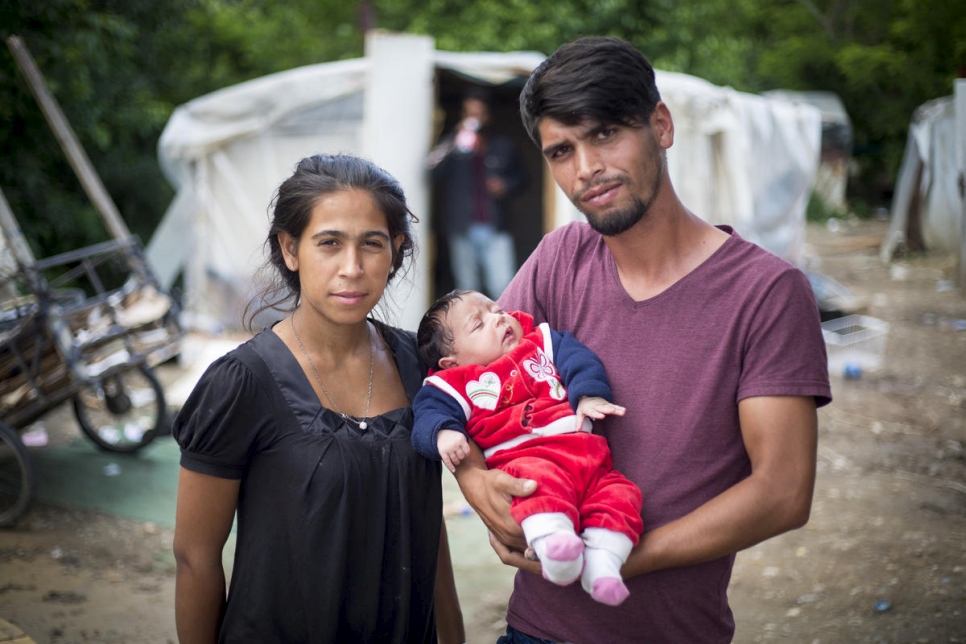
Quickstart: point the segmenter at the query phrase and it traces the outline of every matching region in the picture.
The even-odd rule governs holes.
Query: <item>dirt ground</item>
[[[737,624],[736,643],[779,641],[809,644],[840,642],[901,643],[966,642],[966,297],[952,286],[956,268],[955,256],[939,254],[904,256],[887,266],[879,262],[876,251],[888,224],[882,221],[844,221],[834,232],[826,225],[809,225],[808,246],[812,269],[847,286],[864,312],[890,324],[884,366],[851,379],[833,372],[834,403],[820,411],[819,471],[811,521],[806,527],[739,554],[730,593]],[[22,629],[38,643],[94,642],[135,644],[174,642],[172,530],[158,525],[133,522],[94,513],[36,505],[14,529],[0,530],[0,616]],[[493,642],[502,629],[509,575],[497,561],[488,567],[486,585],[470,577],[480,568],[458,568],[470,642]],[[479,520],[453,512],[449,518],[451,529],[482,531]]]

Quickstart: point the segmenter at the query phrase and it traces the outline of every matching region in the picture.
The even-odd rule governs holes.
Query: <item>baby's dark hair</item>
[[[417,332],[417,345],[419,356],[424,365],[432,369],[440,369],[439,361],[454,351],[454,337],[452,331],[444,324],[444,319],[453,303],[472,292],[467,290],[453,290],[435,301],[426,312],[420,322]]]

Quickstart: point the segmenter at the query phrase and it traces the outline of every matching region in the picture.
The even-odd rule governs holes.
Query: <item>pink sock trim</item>
[[[581,538],[575,534],[561,533],[554,533],[546,537],[546,556],[550,559],[558,561],[572,561],[578,558],[582,553],[584,549],[584,544]]]
[[[622,603],[628,597],[629,592],[625,585],[619,578],[609,577],[605,577],[593,581],[593,590],[591,594],[596,601],[612,606],[616,606]]]

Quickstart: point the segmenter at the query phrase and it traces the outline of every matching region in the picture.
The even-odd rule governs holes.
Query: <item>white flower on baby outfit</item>
[[[496,408],[498,398],[501,388],[501,383],[499,378],[494,372],[484,372],[478,380],[473,380],[467,383],[466,388],[466,393],[473,405],[484,409],[493,410]]]
[[[557,400],[563,400],[566,396],[566,391],[559,379],[555,366],[542,349],[537,349],[537,360],[530,358],[524,360],[523,365],[526,370],[535,380],[547,383],[550,389],[550,393],[553,398]]]

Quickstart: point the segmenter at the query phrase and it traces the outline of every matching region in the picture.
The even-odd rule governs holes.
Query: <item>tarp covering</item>
[[[889,261],[898,249],[921,250],[931,249],[955,252],[959,247],[962,224],[962,206],[959,194],[959,165],[957,159],[958,139],[954,98],[950,96],[932,100],[920,106],[913,114],[908,131],[906,146],[895,186],[892,203],[890,227],[880,250],[880,259]]]
[[[795,263],[802,262],[805,230],[805,210],[818,168],[821,136],[821,118],[818,110],[809,105],[756,95],[716,86],[696,77],[659,70],[656,75],[658,87],[672,114],[675,125],[675,141],[668,153],[672,182],[685,206],[709,222],[732,224],[742,236]]]
[[[268,203],[274,189],[292,170],[298,159],[318,151],[352,151],[361,149],[362,100],[370,62],[360,59],[294,69],[214,92],[176,109],[159,139],[159,163],[178,192],[147,248],[148,259],[162,284],[169,286],[181,271],[185,272],[186,314],[212,318],[216,325],[238,326],[241,311],[250,294],[254,270],[264,261],[261,251],[268,225]]]
[[[820,163],[814,188],[815,192],[829,206],[840,209],[847,208],[846,192],[848,183],[849,161],[852,152],[853,132],[851,121],[843,102],[836,93],[823,91],[807,91],[773,90],[763,94],[767,96],[812,105],[820,110],[822,125],[821,150]]]
[[[304,155],[344,152],[365,156],[389,169],[400,180],[414,209],[427,207],[428,179],[420,170],[432,144],[433,69],[443,69],[484,84],[499,84],[528,75],[545,57],[537,52],[461,53],[435,51],[425,36],[375,34],[368,39],[366,58],[313,65],[268,76],[202,96],[176,109],[159,140],[159,158],[177,194],[147,248],[148,258],[165,287],[184,271],[187,325],[238,329],[242,309],[252,292],[253,274],[263,262],[262,247],[268,224],[268,207],[273,191]],[[657,83],[675,121],[675,142],[668,155],[670,176],[685,205],[708,222],[733,224],[741,235],[794,262],[800,262],[804,238],[805,208],[818,166],[822,117],[815,107],[715,86],[693,76],[657,71]],[[431,255],[423,249],[411,278],[416,295],[397,297],[402,309],[393,321],[412,329],[429,303],[425,283],[429,279]],[[557,189],[546,219],[556,226],[581,217]],[[432,69],[415,75],[402,91],[374,85],[401,80],[378,73],[387,68],[410,70],[424,65]],[[387,158],[386,146],[416,131],[422,137]],[[398,46],[374,47],[391,38],[402,39]],[[422,228],[428,227],[426,213],[416,210]],[[426,230],[416,230],[422,242]],[[373,97],[394,97],[391,102]]]

